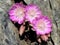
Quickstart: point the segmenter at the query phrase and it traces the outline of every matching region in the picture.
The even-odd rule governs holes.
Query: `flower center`
[[[41,30],[44,30],[45,29],[45,25],[44,20],[40,20],[37,25],[37,28]]]
[[[22,8],[17,8],[16,10],[15,8],[15,13],[17,17],[22,18],[24,15],[24,9]]]
[[[30,17],[35,17],[36,11],[32,9],[33,10],[29,10],[28,13]]]

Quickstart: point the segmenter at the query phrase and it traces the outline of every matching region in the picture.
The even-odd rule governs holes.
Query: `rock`
[[[0,2],[0,45],[21,45],[20,42],[20,41],[17,29],[10,20],[8,16],[7,10],[8,12],[10,5],[6,3],[8,2],[2,3],[4,2]],[[0,0],[0,1],[1,1],[2,0]],[[8,0],[6,0],[6,1],[7,1]],[[7,4],[7,5],[6,6],[6,4]]]

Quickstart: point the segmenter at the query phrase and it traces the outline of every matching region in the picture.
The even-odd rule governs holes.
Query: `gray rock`
[[[10,5],[6,3],[8,2],[2,3],[4,2],[0,2],[0,45],[21,45],[20,42],[20,41],[17,29],[12,23],[9,18],[8,15],[7,10],[8,12]],[[2,0],[0,0],[0,1],[1,1]],[[7,1],[8,0],[6,0],[6,1]]]

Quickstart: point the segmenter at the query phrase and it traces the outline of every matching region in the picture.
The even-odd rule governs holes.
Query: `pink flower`
[[[41,35],[50,33],[52,30],[52,23],[50,19],[46,16],[41,16],[41,17],[37,19],[34,21],[33,22],[34,24],[33,29],[35,29],[35,30],[37,34],[37,35]]]
[[[24,5],[19,4],[21,3],[17,3],[15,4],[10,8],[9,13],[10,19],[15,22],[18,22],[19,24],[23,23],[25,16],[25,9]]]
[[[31,24],[33,21],[33,20],[41,16],[42,14],[41,10],[39,9],[37,5],[33,4],[29,4],[31,5],[26,6],[26,13],[25,11],[26,15],[26,20],[30,22]]]

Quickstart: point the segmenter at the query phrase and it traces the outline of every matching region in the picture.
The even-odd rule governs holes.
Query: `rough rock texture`
[[[27,45],[25,41],[23,40],[22,42],[19,38],[17,29],[14,25],[10,20],[8,16],[8,11],[11,5],[13,4],[11,0],[0,0],[0,45]],[[24,1],[28,4],[33,3],[38,5],[41,9],[44,15],[45,15],[49,16],[52,20],[53,25],[52,29],[53,31],[51,35],[51,36],[53,40],[55,45],[60,45],[60,38],[59,40],[60,36],[60,0],[26,0]],[[49,40],[48,45],[52,45],[51,40],[50,42]],[[33,45],[35,44],[30,44]],[[24,43],[23,44],[23,42],[24,42]]]
[[[19,40],[17,32],[17,30],[10,20],[9,20],[7,12],[10,6],[9,3],[5,2],[2,0],[2,3],[1,0],[0,1],[0,45],[19,45]],[[7,1],[8,0],[6,0],[6,1]]]

